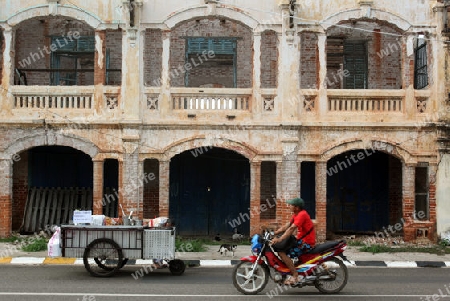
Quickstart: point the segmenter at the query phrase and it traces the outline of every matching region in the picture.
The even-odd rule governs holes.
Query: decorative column
[[[168,30],[162,30],[162,58],[161,81],[161,92],[159,100],[159,104],[161,116],[163,116],[170,112],[171,105],[170,88],[170,78],[169,74],[170,64],[170,46],[171,42],[170,40],[171,36],[171,32]]]
[[[104,214],[103,213],[103,185],[104,181],[103,176],[104,164],[104,160],[102,159],[96,159],[98,160],[93,160],[93,214],[98,215]]]
[[[143,213],[139,211],[139,190],[142,189],[142,182],[139,178],[140,173],[139,172],[138,165],[139,145],[140,137],[136,130],[132,130],[128,129],[127,132],[122,139],[123,143],[124,153],[122,167],[122,176],[121,203],[126,214],[129,214],[133,210],[133,216],[138,216]]]
[[[316,166],[315,170],[316,176],[315,182],[316,188],[316,193],[315,197],[316,201],[316,221],[315,225],[316,237],[317,241],[323,241],[326,239],[327,219],[326,221],[327,213],[327,197],[326,199],[327,191],[327,172],[326,174],[327,163],[320,161],[316,162]]]
[[[278,88],[276,102],[281,111],[283,122],[293,122],[298,121],[299,115],[300,102],[299,69],[300,53],[299,46],[299,38],[297,34],[297,26],[294,17],[296,13],[297,4],[292,4],[294,7],[291,6],[290,1],[282,0],[281,8],[283,20],[282,25],[282,35],[279,45]]]
[[[122,100],[121,107],[124,113],[124,120],[139,120],[141,97],[140,83],[142,83],[140,57],[140,50],[143,40],[143,32],[139,29],[141,13],[141,9],[143,5],[142,1],[138,0],[131,2],[127,0],[122,0],[123,11],[125,20],[127,23],[127,27],[124,33],[125,36],[122,40],[122,93],[121,98]]]
[[[292,136],[296,135],[296,131],[291,131],[285,130],[285,135],[290,137],[285,137],[282,139],[283,157],[281,172],[282,179],[281,180],[281,197],[277,206],[277,222],[283,224],[287,222],[291,217],[292,213],[289,207],[286,203],[287,198],[288,199],[299,197],[300,187],[300,176],[298,170],[297,154],[298,152],[298,138]]]
[[[144,174],[144,161],[140,159],[139,158],[137,163],[138,175],[138,187],[137,196],[138,204],[137,202],[138,213],[138,217],[141,221],[144,217],[144,202],[143,198],[144,192],[144,185],[145,181],[144,176],[148,176]]]
[[[328,105],[327,90],[326,84],[327,68],[326,46],[326,42],[327,38],[325,33],[318,33],[318,45],[319,67],[319,80],[317,105],[318,107],[318,113],[322,116],[326,114]]]
[[[251,164],[250,177],[251,181],[250,186],[250,213],[249,211],[250,219],[250,234],[255,233],[260,233],[260,228],[261,224],[260,217],[261,192],[260,190],[261,180],[261,161],[252,161]]]
[[[170,183],[169,179],[170,175],[170,160],[162,161],[161,159],[159,162],[159,215],[169,217],[169,203]]]
[[[253,107],[253,114],[255,118],[259,118],[262,111],[262,106],[263,106],[262,102],[261,91],[261,32],[255,32],[253,36],[253,77],[252,81],[253,83],[253,98],[254,100],[252,105]]]
[[[0,108],[2,114],[9,113],[11,112],[11,105],[9,105],[13,103],[13,96],[10,92],[10,87],[12,83],[13,77],[12,69],[14,71],[14,65],[13,61],[14,55],[14,49],[13,45],[14,41],[14,30],[8,26],[3,29],[3,44],[4,42],[3,50],[2,77],[0,92]]]
[[[402,163],[402,177],[403,181],[402,190],[402,213],[404,221],[411,221],[411,218],[415,209],[415,166],[413,165]],[[405,223],[403,231],[404,231],[404,241],[410,241],[415,239],[414,227],[409,223]]]
[[[13,170],[13,165],[12,160],[8,159],[0,160],[0,166],[2,167],[0,177],[0,187],[2,187],[0,194],[0,237],[7,237],[11,235],[12,227],[12,200]]]

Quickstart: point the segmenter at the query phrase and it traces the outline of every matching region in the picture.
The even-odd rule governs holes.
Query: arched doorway
[[[327,230],[334,233],[344,232],[349,233],[369,233],[380,230],[388,225],[398,222],[402,215],[402,165],[400,160],[388,154],[370,149],[360,149],[346,152],[338,155],[330,159],[327,164]]]
[[[69,223],[75,209],[92,210],[93,166],[91,157],[83,152],[67,146],[39,146],[20,153],[20,159],[13,166],[13,230],[19,230],[23,232],[34,232],[44,229],[48,225]]]
[[[211,147],[203,147],[198,149],[188,150],[172,158],[170,165],[170,201],[169,208],[170,216],[178,227],[178,232],[182,235],[214,235],[219,233],[224,236],[233,234],[233,228],[229,222],[240,217],[243,213],[248,213],[250,201],[250,167],[249,160],[236,152],[221,148]],[[241,219],[242,223],[236,228],[243,234],[249,234],[249,219]]]

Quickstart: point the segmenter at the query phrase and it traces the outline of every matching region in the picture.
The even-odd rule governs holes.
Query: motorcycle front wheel
[[[234,267],[232,275],[234,285],[238,291],[244,294],[251,295],[257,294],[263,290],[267,284],[269,277],[270,272],[266,266],[256,265],[255,269],[251,275],[253,268],[253,263],[245,261],[242,261]]]
[[[322,293],[326,293],[330,294],[333,293],[337,293],[343,289],[346,286],[348,278],[348,272],[347,268],[344,263],[340,260],[334,257],[333,257],[323,262],[319,267],[319,271],[316,276],[317,278],[314,283],[316,288]]]

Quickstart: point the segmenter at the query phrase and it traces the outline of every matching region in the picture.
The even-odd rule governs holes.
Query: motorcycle
[[[348,271],[346,266],[343,261],[348,261],[343,253],[347,246],[345,240],[339,241],[332,241],[321,244],[297,257],[293,258],[295,267],[300,275],[304,276],[303,280],[293,286],[300,288],[306,286],[314,286],[322,293],[338,293],[346,286],[348,278]],[[271,246],[270,242],[273,237],[273,232],[265,230],[262,236],[255,234],[252,239],[252,251],[253,255],[241,258],[239,263],[234,267],[232,275],[233,284],[239,292],[249,295],[257,294],[263,290],[268,283],[269,277],[277,284],[283,284],[287,277],[291,272]]]

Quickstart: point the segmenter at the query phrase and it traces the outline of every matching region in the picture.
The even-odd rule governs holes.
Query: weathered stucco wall
[[[102,199],[102,164],[105,159],[118,159],[119,187],[122,191],[121,201],[127,209],[138,210],[141,217],[169,213],[170,159],[184,151],[207,150],[213,146],[235,151],[246,158],[250,165],[250,206],[259,206],[261,195],[275,194],[279,203],[276,214],[257,215],[252,222],[251,231],[267,220],[279,223],[287,219],[290,213],[283,200],[300,194],[301,162],[314,162],[317,231],[321,240],[326,236],[327,180],[326,163],[334,157],[351,150],[368,149],[385,153],[398,159],[388,175],[395,187],[387,189],[390,209],[389,220],[394,223],[399,216],[410,214],[414,209],[414,168],[419,164],[428,164],[431,174],[438,161],[438,149],[435,123],[440,117],[446,95],[443,46],[434,39],[429,40],[427,59],[430,83],[423,91],[412,88],[414,39],[418,32],[426,31],[427,37],[441,37],[432,8],[436,1],[382,0],[367,1],[349,0],[298,1],[292,29],[281,14],[289,12],[287,1],[229,0],[206,4],[204,0],[174,0],[158,1],[142,0],[143,8],[133,7],[137,23],[132,29],[122,1],[72,1],[73,5],[55,5],[43,0],[33,2],[34,8],[26,1],[0,1],[0,25],[4,30],[5,40],[2,55],[5,59],[0,69],[5,88],[0,91],[2,126],[0,130],[0,150],[7,171],[1,178],[0,206],[4,217],[0,224],[0,236],[7,234],[24,204],[12,201],[11,178],[15,181],[15,194],[24,193],[27,173],[25,160],[11,168],[10,157],[40,145],[60,145],[74,147],[93,159],[95,203]],[[30,86],[14,85],[10,80],[13,69],[30,54],[49,44],[49,36],[79,29],[86,35],[94,35],[97,43],[93,64],[94,77],[87,87],[47,86],[48,77],[30,73]],[[185,88],[184,76],[173,76],[170,71],[186,64],[186,37],[237,37],[237,89],[231,87],[229,76],[223,81],[225,88],[216,87],[217,79],[200,72],[195,83]],[[327,68],[327,36],[366,41],[368,46],[368,89],[339,89],[340,81],[328,87],[338,69]],[[446,204],[450,158],[445,154],[440,162],[437,178],[437,201],[438,233],[449,228],[450,209]],[[247,107],[221,109],[189,108],[187,104],[202,99],[213,102],[227,96],[232,102],[245,99]],[[430,187],[430,221],[411,226],[405,234],[408,239],[415,240],[417,227],[434,228],[434,182]],[[143,169],[157,171],[159,183],[140,190],[135,188]],[[110,75],[111,86],[103,85],[105,48],[111,48],[110,68],[123,70]],[[56,95],[64,99],[66,106],[44,108],[36,99]],[[67,106],[78,94],[92,97],[92,107]],[[35,68],[49,68],[49,56],[35,62]],[[215,69],[218,78],[231,69],[223,66]],[[177,108],[175,99],[181,100],[184,104]],[[270,191],[264,189],[265,182],[272,186]],[[270,165],[261,169],[262,160]],[[150,157],[158,160],[145,163]]]
[[[439,163],[438,168],[436,179],[436,202],[437,224],[437,232],[440,236],[442,233],[450,231],[450,204],[449,200],[450,190],[450,154],[443,154]]]

